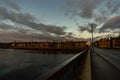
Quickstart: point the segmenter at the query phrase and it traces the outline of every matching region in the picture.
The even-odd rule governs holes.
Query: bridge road
[[[91,60],[92,66],[92,80],[120,80],[120,50],[114,49],[103,49],[95,47],[94,46],[94,51],[95,52],[91,53],[92,61]]]

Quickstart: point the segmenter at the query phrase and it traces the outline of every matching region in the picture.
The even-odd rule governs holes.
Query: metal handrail
[[[88,50],[88,48],[86,48],[86,49],[80,52],[71,58],[60,65],[56,67],[52,70],[47,73],[44,74],[36,79],[37,80],[72,80],[74,77],[78,69],[81,65],[81,62],[83,58],[85,55],[85,54]]]

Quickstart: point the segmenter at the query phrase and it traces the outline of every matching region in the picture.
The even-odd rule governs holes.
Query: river
[[[26,50],[10,49],[0,49],[0,80],[33,80],[39,76],[49,71],[62,63],[76,54],[73,54],[77,52],[65,51],[46,51],[30,50]]]

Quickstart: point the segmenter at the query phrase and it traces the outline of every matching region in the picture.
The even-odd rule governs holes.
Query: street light
[[[91,29],[92,37],[92,54],[94,51],[94,44],[93,41],[94,43],[93,38],[94,29],[92,28],[95,28],[96,24],[92,23],[91,25]]]

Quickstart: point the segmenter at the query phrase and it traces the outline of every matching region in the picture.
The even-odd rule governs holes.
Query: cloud
[[[118,0],[108,0],[107,5],[106,5],[109,10],[110,8],[110,12],[113,13],[119,11],[120,5],[120,1]]]
[[[17,26],[23,26],[21,25],[11,25],[4,23],[0,23],[0,29],[5,32],[12,32],[13,31],[22,33],[26,33],[32,30],[29,29],[27,28],[25,29]],[[16,26],[18,27],[15,27]]]
[[[4,31],[0,33],[0,42],[4,42],[8,41],[11,42],[16,40],[17,41],[26,41],[24,42],[29,41],[53,41],[53,40],[57,41],[66,40],[64,41],[69,40],[80,40],[82,39],[83,41],[83,38],[79,38],[74,36],[76,35],[71,32],[65,32],[66,27],[64,26],[51,25],[42,23],[38,23],[37,20],[37,18],[29,13],[25,13],[19,12],[20,8],[19,6],[17,7],[16,8],[17,4],[13,2],[5,0],[5,4],[11,8],[10,10],[8,7],[0,6],[0,20],[3,20],[4,22],[2,23],[1,21],[0,26],[0,30]],[[8,22],[8,25],[5,21],[8,20],[13,24],[11,26]],[[14,4],[13,6],[9,4]],[[18,10],[16,11],[18,12],[14,11],[15,10]],[[13,10],[11,9],[14,9],[14,10]],[[15,5],[16,4],[16,7]]]
[[[96,9],[96,7],[100,5],[103,1],[104,0],[68,0],[66,3],[67,9],[65,13],[65,14],[70,15],[70,13],[72,17],[75,16],[79,16],[83,18],[88,18],[86,19],[93,17],[94,13],[94,9]]]
[[[78,26],[78,30],[82,32],[86,31],[90,33],[92,32],[91,29],[92,26],[93,28],[93,32],[96,33],[97,31],[96,32],[97,27],[96,29],[97,24],[93,23],[89,23],[83,26]]]
[[[8,11],[6,8],[2,7],[0,7],[0,17],[3,19],[8,19],[12,21],[13,22],[24,25],[36,30],[41,30],[39,31],[51,33],[58,35],[63,35],[66,33],[64,31],[65,27],[63,27],[52,25],[46,25],[42,23],[37,23],[34,21],[38,20],[32,15],[28,13],[16,13],[12,11]]]
[[[66,32],[66,38],[69,39],[75,39],[76,38],[74,34],[72,32],[68,32],[67,34]]]
[[[25,24],[28,26],[32,28],[32,29],[39,30],[43,32],[54,33],[52,34],[60,35],[64,35],[65,33],[65,31],[63,31],[67,28],[66,27],[62,27],[53,25],[46,25],[41,23],[39,24],[33,23],[35,22],[30,22],[29,24]]]
[[[4,4],[13,9],[17,11],[19,11],[21,9],[19,5],[16,3],[10,0],[3,0]]]
[[[13,25],[9,25],[4,23],[2,23],[0,24],[0,28],[2,31],[0,34],[0,41],[4,42],[3,41],[5,40],[10,41],[18,40],[16,41],[54,41],[52,40],[59,41],[68,39],[68,36],[64,35],[65,36],[55,35],[54,35],[50,33],[46,32],[38,33],[40,31],[36,30],[26,29],[17,27],[13,27]]]
[[[91,20],[91,19],[96,22],[101,23],[102,23],[110,16],[114,14],[119,14],[120,10],[120,1],[118,0],[67,0],[66,3],[66,8],[65,15],[71,18],[72,19],[77,18],[75,17],[80,17],[82,20],[87,19],[89,23]]]
[[[20,13],[20,12],[18,13],[11,11],[4,7],[1,7],[0,5],[0,16],[1,20],[10,20],[13,24],[14,22],[14,25],[10,25],[5,23],[0,23],[0,28],[5,31],[1,33],[0,36],[1,36],[0,39],[1,42],[12,41],[16,40],[19,41],[50,41],[57,40],[55,41],[65,40],[67,39],[65,35],[67,33],[64,31],[66,28],[64,25],[63,27],[54,25],[47,25],[42,23],[38,23],[34,22],[36,21],[36,18],[32,15],[28,13]],[[62,35],[64,36],[61,36]]]
[[[120,27],[119,24],[120,20],[119,22],[119,17],[117,16],[114,21],[113,20],[112,22],[110,17],[114,15],[119,15],[120,11],[120,0],[67,0],[66,4],[67,8],[66,9],[65,14],[68,14],[65,16],[69,17],[74,20],[75,19],[79,20],[78,18],[80,18],[80,22],[81,22],[80,26],[79,27],[77,23],[76,25],[78,26],[79,31],[84,32],[84,31],[91,32],[90,26],[86,25],[88,26],[85,25],[93,22],[98,25],[95,29],[96,32],[119,32],[120,29],[116,29]],[[79,21],[74,21],[75,23]],[[102,28],[99,28],[100,27]],[[98,29],[100,30],[97,30]]]
[[[102,4],[98,6],[94,11],[94,16],[93,17],[95,20],[96,21],[100,23],[104,23],[108,18],[114,15],[118,15],[120,11],[120,1],[118,0],[106,0],[104,1],[102,2],[104,3],[100,3]]]
[[[103,25],[99,30],[100,32],[104,32],[109,29],[109,30],[113,30],[118,29],[120,30],[120,16],[113,16],[111,17],[107,20],[106,21]]]
[[[12,42],[16,40],[17,41],[29,42],[34,41],[59,41],[64,40],[62,41],[67,40],[66,36],[60,37],[62,36],[54,36],[50,34],[44,33],[40,34],[34,33],[29,33],[29,34],[17,32],[3,32],[5,33],[1,33],[0,36],[0,42]]]
[[[34,30],[32,31],[31,29],[31,33],[29,29],[27,32],[27,29],[25,33],[24,31],[23,33],[24,29],[18,29],[14,28],[16,29],[13,28],[7,29],[8,26],[9,27],[9,25],[7,25],[7,26],[5,29],[3,27],[1,28],[6,31],[1,31],[3,32],[0,33],[0,42],[12,42],[16,40],[17,41],[29,42],[34,41],[57,41],[58,42],[62,40],[63,41],[70,40],[68,41],[72,40],[77,41],[82,40],[86,40],[83,38],[79,38],[74,36],[76,35],[71,32],[65,33],[67,34],[60,36],[62,35],[54,35],[46,32],[42,33],[36,33],[38,32]],[[9,30],[11,29],[13,29],[13,31],[11,31]],[[10,31],[8,31],[6,30],[8,30]]]
[[[6,19],[6,16],[7,18],[9,14],[6,8],[0,6],[0,18],[2,19]]]
[[[63,27],[54,25],[47,25],[42,23],[38,23],[34,22],[36,19],[35,17],[28,13],[16,13],[12,11],[8,11],[6,8],[2,7],[0,7],[0,18],[4,20],[10,20],[13,24],[14,22],[14,25],[10,25],[5,23],[4,21],[4,23],[0,23],[0,29],[4,30],[5,31],[1,33],[0,36],[0,41],[3,42],[10,41],[8,42],[16,40],[19,41],[50,41],[57,40],[55,41],[65,40],[68,38],[64,35],[67,33],[63,30],[67,28],[64,25]],[[61,36],[62,35],[64,36]]]
[[[12,11],[8,11],[5,7],[1,7],[0,5],[0,18],[4,19],[8,19],[14,22],[21,23],[21,24],[25,24],[26,23],[27,25],[27,22],[34,21],[36,18],[30,14],[28,13],[16,13]]]
[[[1,29],[6,30],[13,28],[11,25],[8,25],[4,23],[1,23],[0,26]]]
[[[91,32],[91,31],[90,27],[82,26],[78,26],[78,30],[82,32],[86,31]]]
[[[66,37],[66,32],[64,31],[66,28],[65,26],[61,27],[61,26],[52,25],[48,25],[41,23],[36,22],[37,18],[29,13],[27,13],[15,12],[11,10],[7,10],[9,9],[2,6],[0,6],[0,19],[3,20],[10,20],[13,24],[14,22],[14,25],[10,25],[4,22],[3,24],[1,21],[0,26],[0,28],[2,31],[0,35],[0,41],[3,42],[8,42],[8,41],[10,42],[15,40],[18,41],[26,41],[24,42],[29,41],[54,41],[52,40],[59,41],[68,39],[67,35]]]
[[[93,17],[94,11],[95,8],[99,5],[101,5],[99,4],[103,1],[101,0],[85,0],[79,4],[80,6],[81,13],[80,11],[79,15],[84,18],[89,18]]]

